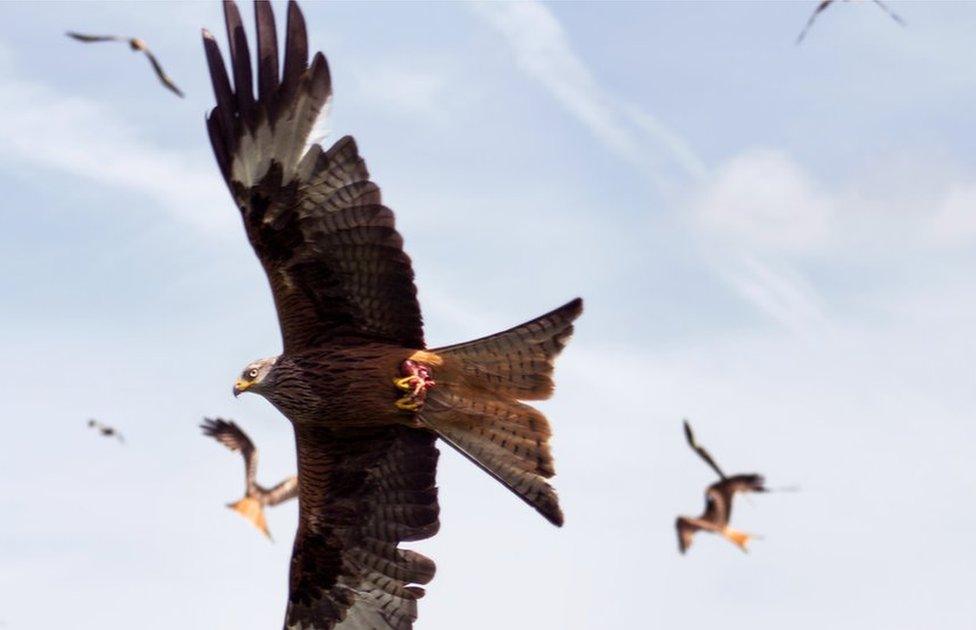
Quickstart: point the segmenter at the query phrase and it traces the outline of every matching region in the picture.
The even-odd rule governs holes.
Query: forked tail
[[[723,530],[722,535],[731,542],[739,547],[744,552],[748,552],[748,546],[749,541],[758,537],[735,529],[727,527]]]
[[[262,503],[258,499],[250,497],[245,497],[237,501],[226,506],[236,512],[248,521],[264,534],[268,539],[272,539],[270,532],[267,526]]]
[[[578,298],[557,309],[512,329],[470,342],[433,350],[443,363],[435,368],[436,386],[429,391],[418,418],[450,445],[501,483],[557,526],[562,526],[563,517],[555,490],[545,481],[555,474],[548,441],[552,431],[543,413],[519,401],[544,399],[550,397],[554,386],[552,378],[555,359],[564,347],[573,331],[573,321],[582,313],[582,301]]]

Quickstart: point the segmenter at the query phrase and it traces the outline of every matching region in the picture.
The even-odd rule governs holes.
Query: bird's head
[[[243,392],[250,391],[256,393],[263,393],[265,385],[265,380],[277,361],[277,357],[271,357],[260,359],[252,362],[246,366],[238,378],[233,388],[233,393],[235,397],[239,396]]]

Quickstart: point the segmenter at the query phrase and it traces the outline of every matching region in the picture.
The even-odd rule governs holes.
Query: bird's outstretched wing
[[[213,438],[232,451],[241,453],[245,464],[246,482],[246,487],[250,489],[255,480],[258,462],[256,449],[247,434],[232,421],[228,421],[220,418],[205,418],[200,427],[205,435]]]
[[[267,491],[267,506],[274,506],[297,497],[298,495],[298,477],[296,475],[287,478]]]
[[[690,447],[717,473],[721,479],[725,479],[725,475],[717,464],[706,450],[697,443],[691,428],[687,420],[683,422],[686,439]]]
[[[888,7],[885,3],[880,0],[873,0],[873,2],[896,22],[904,27],[906,24],[903,18]]]
[[[417,599],[423,595],[423,589],[416,585],[429,583],[435,572],[434,562],[415,552],[397,548],[400,541],[415,541],[433,536],[440,526],[435,475],[438,454],[433,433],[396,426],[339,435],[323,427],[295,425],[299,466],[300,520],[291,561],[289,601],[285,625],[286,629],[324,630],[333,628],[371,630],[409,630],[417,616]]]
[[[66,35],[76,40],[88,43],[97,42],[116,41],[123,42],[130,41],[128,37],[109,35],[94,35],[78,33],[79,32],[67,31]]]
[[[154,54],[149,49],[143,49],[142,51],[148,59],[156,75],[162,84],[177,95],[182,98],[184,97],[184,93],[180,90],[169,76],[164,71]]]
[[[797,38],[796,43],[797,45],[801,43],[816,20],[819,15],[832,4],[834,0],[822,0],[817,6],[809,18],[805,26]]]
[[[204,30],[204,44],[217,103],[207,120],[212,147],[221,171],[240,210],[247,235],[268,276],[275,302],[286,353],[297,352],[329,340],[377,340],[414,348],[424,348],[422,323],[410,259],[404,252],[392,211],[382,205],[379,187],[371,181],[354,139],[345,136],[326,151],[309,141],[318,118],[324,113],[333,91],[325,56],[316,52],[309,66],[307,36],[303,15],[295,2],[289,1],[283,64],[280,78],[274,17],[270,5],[262,0],[255,4],[257,35],[257,90],[255,96],[247,38],[235,3],[224,3],[233,87],[214,37]]]

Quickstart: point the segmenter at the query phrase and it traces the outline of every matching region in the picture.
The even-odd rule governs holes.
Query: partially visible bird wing
[[[108,35],[91,35],[68,31],[66,35],[76,40],[88,43],[97,42],[116,41],[125,42],[129,41],[129,38],[120,36]]]
[[[684,554],[691,545],[693,541],[694,536],[701,528],[685,517],[677,517],[675,524],[678,540],[679,551]]]
[[[297,475],[285,479],[281,482],[267,491],[266,498],[266,504],[269,506],[274,506],[294,498],[298,497],[298,478]]]
[[[810,16],[805,26],[799,35],[795,43],[800,44],[820,13],[822,12],[832,4],[833,0],[822,0]]]
[[[884,3],[880,0],[873,0],[876,5],[880,8],[887,14],[895,21],[900,25],[905,26],[905,21],[897,14]]]
[[[255,480],[257,467],[257,451],[247,434],[233,422],[218,418],[206,418],[200,426],[204,434],[216,440],[232,451],[241,453],[244,461],[245,467],[247,489],[250,489]]]
[[[152,52],[147,49],[143,49],[143,52],[150,62],[156,75],[163,85],[180,97],[184,97],[183,93],[176,85],[170,77],[165,73],[160,64]]]
[[[235,3],[224,2],[234,89],[213,35],[204,31],[204,45],[217,103],[206,122],[217,162],[242,216],[248,237],[270,281],[286,353],[293,353],[336,339],[376,340],[413,348],[424,348],[421,316],[409,257],[404,252],[392,211],[381,203],[380,188],[372,182],[353,138],[346,136],[325,151],[317,144],[309,144],[320,114],[326,109],[333,90],[325,57],[317,52],[309,66],[306,28],[300,8],[292,0],[288,5],[284,64],[279,82],[274,16],[267,2],[255,3],[257,31],[257,99],[254,93],[247,39]]]
[[[721,479],[725,479],[725,475],[723,472],[707,451],[697,443],[691,428],[687,420],[684,420],[684,429],[686,440],[689,445],[703,460],[708,465],[718,474]]]
[[[434,433],[400,426],[339,434],[322,427],[295,425],[299,467],[300,519],[291,562],[289,600],[285,625],[286,629],[321,630],[336,628],[363,630],[409,630],[417,616],[417,600],[424,590],[411,584],[427,584],[435,572],[434,562],[415,552],[398,549],[399,542],[425,539],[435,534],[440,526],[435,475],[438,456]]]

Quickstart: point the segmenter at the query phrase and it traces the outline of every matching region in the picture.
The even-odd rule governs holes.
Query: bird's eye
[[[251,368],[247,373],[247,378],[252,379],[256,378],[258,374],[258,370],[255,368]]]

